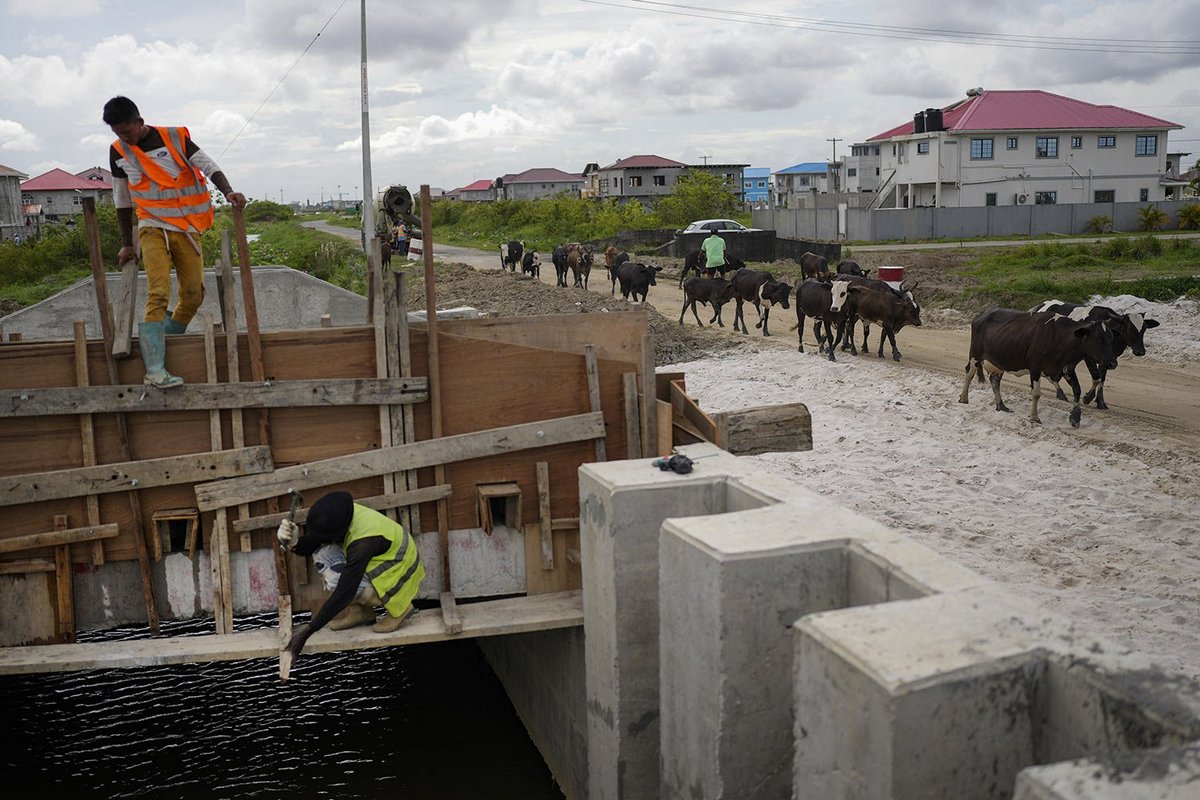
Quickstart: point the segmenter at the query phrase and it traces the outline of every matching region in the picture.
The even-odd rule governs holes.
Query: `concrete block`
[[[451,588],[457,597],[480,597],[521,594],[526,591],[524,533],[505,526],[497,526],[490,535],[480,528],[450,530],[448,540],[451,581]],[[417,534],[417,541],[426,576],[418,595],[419,599],[438,599],[442,588],[440,544],[437,529]]]
[[[1018,776],[1013,800],[1194,800],[1200,796],[1200,742],[1188,746],[1119,754],[1108,760],[1086,759],[1028,768]]]
[[[30,573],[26,574],[0,575],[0,608],[10,610],[0,615],[0,646],[9,646],[53,642],[56,632],[55,611],[56,601],[54,573]],[[12,613],[10,609],[23,609],[24,613],[18,614]]]

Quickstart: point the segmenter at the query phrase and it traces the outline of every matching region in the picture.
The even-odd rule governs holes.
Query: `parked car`
[[[757,231],[761,229],[748,228],[733,220],[723,219],[712,219],[708,220],[699,220],[691,223],[679,232],[684,233],[717,232],[740,232]]]

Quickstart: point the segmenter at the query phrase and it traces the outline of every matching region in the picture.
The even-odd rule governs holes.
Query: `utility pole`
[[[707,166],[708,160],[713,157],[710,155],[702,155],[698,157],[703,160],[704,166]]]
[[[839,176],[840,170],[838,166],[836,155],[836,146],[838,141],[844,141],[840,138],[827,138],[826,141],[832,142],[833,148],[834,185],[834,193],[837,194],[839,190]]]

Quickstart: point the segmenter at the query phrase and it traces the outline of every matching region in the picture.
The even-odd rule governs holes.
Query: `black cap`
[[[353,516],[353,500],[350,493],[343,491],[335,491],[326,494],[314,503],[307,516],[306,527],[308,534],[321,540],[332,541],[342,538],[348,530]]]

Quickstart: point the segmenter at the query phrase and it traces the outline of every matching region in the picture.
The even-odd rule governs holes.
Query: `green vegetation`
[[[1139,230],[1148,232],[1162,229],[1169,221],[1169,217],[1165,212],[1158,208],[1153,206],[1148,206],[1138,210],[1139,226]]]
[[[1097,215],[1090,218],[1083,229],[1087,233],[1091,233],[1098,234],[1111,232],[1112,228],[1112,218],[1106,215]]]
[[[1178,212],[1177,216],[1179,228],[1185,230],[1200,230],[1200,203],[1193,203],[1183,207]]]

